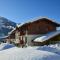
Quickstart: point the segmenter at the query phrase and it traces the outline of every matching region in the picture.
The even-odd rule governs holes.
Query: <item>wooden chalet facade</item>
[[[60,24],[57,23],[47,18],[40,18],[42,19],[38,19],[32,22],[24,23],[24,24],[20,26],[15,28],[16,29],[12,31],[6,39],[8,42],[13,42],[19,44],[20,44],[20,40],[23,40],[25,44],[27,43],[29,45],[34,45],[34,41],[33,43],[32,41],[39,36],[43,36],[41,35],[45,34],[49,32],[56,31],[56,28],[59,27],[60,27]],[[36,43],[36,45],[39,44],[37,45],[42,45],[40,43]]]

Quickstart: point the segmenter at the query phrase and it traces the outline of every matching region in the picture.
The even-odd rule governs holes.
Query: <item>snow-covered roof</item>
[[[60,25],[60,23],[58,22],[56,22],[56,20],[48,18],[49,17],[42,16],[44,17],[38,16],[40,17],[32,18],[23,24],[30,23],[31,21],[31,23],[38,20],[44,19],[49,20],[54,23]]]
[[[31,23],[40,19],[40,20],[45,18],[45,19],[49,20],[54,23],[58,24],[60,24],[53,19],[50,19],[50,18],[43,16],[45,17],[39,17],[41,16],[34,18],[29,19],[31,20],[26,20],[28,21],[15,25],[18,27],[20,27],[25,24],[30,23]]]
[[[9,36],[14,30],[15,32],[16,28],[16,26],[13,30],[8,33]],[[18,28],[22,26],[24,23],[20,24],[15,25],[18,27]]]
[[[33,41],[35,42],[43,42],[59,34],[60,34],[60,30],[56,31],[54,31],[46,34],[42,36],[38,37]]]
[[[8,37],[9,35],[5,36],[0,37],[0,39],[3,39]]]
[[[15,29],[16,31],[16,29],[15,27],[13,30],[8,33],[9,36]]]
[[[46,16],[38,16],[40,17],[32,18],[31,18],[24,23],[27,23],[37,21],[37,20],[45,18],[52,21],[53,22],[57,22],[58,25],[59,21],[58,23],[55,19],[52,19]]]

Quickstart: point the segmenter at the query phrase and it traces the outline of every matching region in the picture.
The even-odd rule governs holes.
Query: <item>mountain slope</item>
[[[0,16],[0,37],[3,36],[7,35],[9,31],[10,32],[16,25],[17,24],[5,18]]]

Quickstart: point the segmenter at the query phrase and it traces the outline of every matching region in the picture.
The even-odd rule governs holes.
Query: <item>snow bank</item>
[[[47,46],[48,45],[42,46],[40,46],[35,49],[40,50],[51,52],[55,53],[60,55],[60,44],[59,43],[57,44],[52,44],[54,45],[51,44]]]
[[[60,55],[60,50],[59,49],[47,46],[42,46],[44,47],[37,48],[37,50],[41,50],[50,52],[55,53]]]
[[[52,44],[48,45],[49,47],[56,48],[60,49],[60,43],[55,43],[57,44]]]
[[[16,46],[12,45],[14,44],[2,43],[0,46],[0,51],[3,50],[8,49]]]
[[[25,48],[21,48],[13,47],[13,48],[1,51],[0,52],[0,60],[60,60],[60,56],[54,53],[48,52],[49,51],[36,50],[35,48],[35,51],[32,47],[32,49]]]

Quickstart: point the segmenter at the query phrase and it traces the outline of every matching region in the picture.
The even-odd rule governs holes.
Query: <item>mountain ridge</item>
[[[16,28],[16,23],[11,21],[8,19],[4,17],[1,17],[0,15],[0,37],[3,36],[4,36],[8,35],[8,31],[9,33],[15,26]]]

